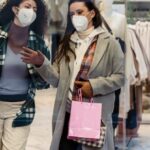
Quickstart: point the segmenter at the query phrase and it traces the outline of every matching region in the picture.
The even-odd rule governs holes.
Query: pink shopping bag
[[[70,116],[69,126],[68,135],[68,139],[76,139],[81,138],[86,139],[95,140],[100,138],[100,134],[101,118],[102,104],[98,103],[93,103],[93,101],[91,98],[91,102],[83,102],[82,100],[81,89],[80,92],[79,101],[72,101],[71,111]]]

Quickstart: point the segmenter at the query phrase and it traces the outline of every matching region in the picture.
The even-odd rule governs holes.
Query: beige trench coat
[[[114,99],[115,101],[114,91],[120,88],[124,83],[124,56],[120,47],[119,43],[108,33],[102,29],[99,35],[92,65],[88,74],[91,85],[93,89],[94,97],[94,101],[98,103],[102,103],[103,107],[102,112],[102,118],[107,127],[107,133],[105,142],[103,150],[114,150],[113,135],[112,121],[111,116],[114,106]],[[54,86],[58,86],[56,97],[54,108],[53,117],[52,124],[53,122],[53,136],[51,145],[50,150],[59,150],[59,144],[63,128],[64,121],[65,115],[66,102],[68,94],[68,90],[70,85],[71,74],[73,69],[74,60],[74,56],[70,53],[69,55],[71,60],[69,64],[66,63],[64,59],[62,59],[60,65],[56,65],[56,64],[52,66],[49,61],[45,59],[44,63],[41,67],[36,69],[46,81]],[[83,150],[98,150],[100,149],[83,147]],[[72,50],[75,48],[75,44],[71,43]],[[70,68],[70,74],[68,73]]]

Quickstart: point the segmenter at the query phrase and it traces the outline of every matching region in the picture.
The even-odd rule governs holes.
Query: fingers
[[[31,53],[35,52],[35,51],[27,47],[22,47],[25,52],[27,53]]]
[[[81,81],[75,81],[75,84],[78,85],[83,85],[85,83]]]
[[[38,53],[38,52],[26,47],[21,48],[24,49],[19,53],[25,56],[31,56],[39,54]]]
[[[21,57],[22,60],[30,60],[30,57],[22,56],[24,57]]]
[[[87,81],[75,81],[75,86],[76,84],[77,88],[81,88],[82,92],[82,94],[83,96],[88,98],[91,97],[92,97],[93,93],[90,83]]]
[[[19,53],[25,57],[30,57],[31,54],[28,53],[24,51],[20,51],[21,52]]]
[[[29,48],[23,47],[23,51],[22,51],[19,53],[23,56],[21,58],[23,62],[30,64],[38,65],[42,65],[44,61],[44,55],[39,51],[35,51]]]
[[[40,54],[39,53],[39,52],[33,50],[29,48],[23,47],[23,49],[24,50],[20,51],[20,53],[23,57],[21,58],[25,59],[23,58],[27,58],[30,59],[28,58],[33,59]]]
[[[22,61],[25,63],[30,64],[32,62],[29,60],[23,59]]]
[[[38,55],[42,55],[43,57],[43,53],[38,50],[37,53],[38,51]]]
[[[82,87],[84,83],[80,81],[75,81],[75,85],[77,88],[81,88]]]

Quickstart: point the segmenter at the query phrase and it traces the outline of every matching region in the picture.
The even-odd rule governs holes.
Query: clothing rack
[[[128,24],[134,24],[138,21],[144,22],[148,21],[146,22],[150,22],[150,17],[127,17],[127,20]]]

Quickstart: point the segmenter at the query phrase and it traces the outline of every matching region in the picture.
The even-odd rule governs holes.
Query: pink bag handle
[[[82,92],[81,88],[78,89],[79,100],[81,103],[82,101],[83,103]],[[94,102],[94,101],[92,97],[90,99],[91,104],[92,103]]]
[[[82,92],[81,88],[78,89],[79,101],[82,102],[83,101],[82,98]]]

